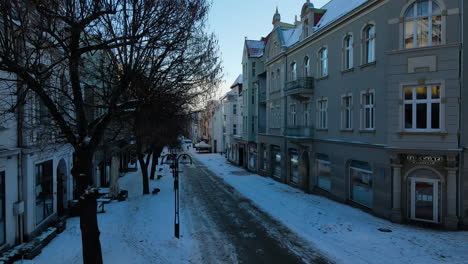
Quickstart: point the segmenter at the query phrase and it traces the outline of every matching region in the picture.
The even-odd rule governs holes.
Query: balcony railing
[[[297,93],[312,93],[314,88],[314,78],[312,77],[300,77],[302,78],[297,78],[296,80],[288,82],[286,82],[285,86],[285,90],[286,92],[290,92],[297,91]]]
[[[314,132],[314,128],[309,126],[287,126],[285,130],[285,135],[288,136],[307,137],[313,137]]]

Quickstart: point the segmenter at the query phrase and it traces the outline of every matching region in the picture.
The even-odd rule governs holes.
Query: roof
[[[242,74],[240,74],[235,81],[231,86],[230,88],[233,88],[238,85],[242,85],[243,83],[243,78]]]
[[[324,27],[337,20],[364,3],[368,0],[331,0],[321,8],[327,10],[323,16],[317,24],[317,28],[319,29]]]
[[[249,57],[258,58],[263,56],[265,46],[265,42],[261,40],[260,41],[254,40],[246,40],[245,44],[246,44],[248,55]]]

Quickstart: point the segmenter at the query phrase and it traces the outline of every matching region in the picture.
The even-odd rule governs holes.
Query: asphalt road
[[[291,231],[282,224],[258,208],[248,199],[244,197],[221,178],[210,171],[198,161],[194,160],[196,164],[189,166],[182,166],[181,183],[181,207],[191,206],[193,212],[191,222],[195,223],[194,229],[197,230],[195,237],[201,241],[202,248],[200,248],[203,263],[266,263],[270,264],[279,263],[283,264],[306,263],[332,263],[323,256],[307,242]]]

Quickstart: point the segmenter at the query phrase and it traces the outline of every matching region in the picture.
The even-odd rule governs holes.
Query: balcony
[[[302,78],[297,78],[297,80],[286,82],[285,87],[285,94],[288,95],[303,97],[308,97],[312,96],[314,88],[314,78],[312,77],[300,77]]]
[[[313,137],[314,132],[314,128],[310,126],[287,126],[285,130],[285,134],[286,136],[303,137]]]

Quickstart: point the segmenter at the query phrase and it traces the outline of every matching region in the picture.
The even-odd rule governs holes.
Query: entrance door
[[[415,220],[435,223],[439,222],[438,219],[439,187],[439,180],[432,179],[428,179],[413,178],[411,181],[411,218]]]

